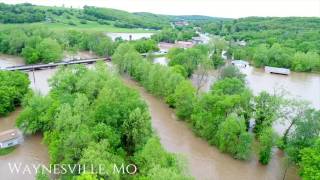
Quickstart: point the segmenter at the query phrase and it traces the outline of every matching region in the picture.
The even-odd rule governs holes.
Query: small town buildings
[[[0,149],[15,146],[22,143],[23,141],[23,136],[21,132],[17,129],[9,129],[11,130],[4,131],[0,133]]]
[[[187,41],[177,41],[175,44],[176,47],[180,48],[184,48],[184,49],[188,48],[192,48],[195,44],[193,42]]]
[[[237,44],[241,46],[246,46],[246,41],[242,40],[240,41],[236,41],[236,45]]]
[[[159,51],[165,53],[167,53],[170,49],[175,47],[175,44],[174,43],[160,42],[159,44],[158,42]]]
[[[227,60],[228,58],[227,53],[228,52],[224,50],[221,52],[221,56],[223,60]]]
[[[275,67],[265,66],[265,72],[276,74],[289,75],[290,73],[290,69],[285,68],[281,68]]]
[[[249,63],[247,61],[241,60],[234,60],[230,62],[232,63],[231,64],[238,67],[244,68],[249,66]]]
[[[175,23],[174,21],[174,25],[178,27],[188,26],[190,24],[186,21],[176,21]]]
[[[165,53],[166,53],[172,48],[183,48],[185,49],[193,47],[195,44],[193,42],[187,41],[176,41],[175,43],[171,43],[163,42],[158,43],[158,45],[160,52]]]
[[[195,44],[203,44],[207,43],[207,39],[206,39],[202,36],[198,36],[200,37],[192,37],[192,42]]]

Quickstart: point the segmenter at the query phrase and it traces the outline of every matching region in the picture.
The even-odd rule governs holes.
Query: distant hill
[[[27,3],[12,5],[0,3],[0,23],[10,24],[23,23],[33,23],[38,22],[57,23],[71,25],[97,23],[103,25],[110,25],[121,28],[138,28],[158,30],[163,28],[170,27],[170,22],[180,21],[197,22],[214,22],[228,20],[227,18],[218,18],[206,16],[194,15],[175,16],[173,15],[162,15],[145,12],[130,13],[126,11],[108,8],[101,8],[90,6],[86,6],[82,9],[58,7],[38,6]]]

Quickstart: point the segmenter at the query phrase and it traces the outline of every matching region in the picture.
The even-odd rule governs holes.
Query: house
[[[187,26],[189,25],[189,23],[185,21],[177,21],[173,23],[175,24],[174,25],[178,27]]]
[[[0,149],[10,147],[15,146],[22,143],[23,141],[23,137],[22,132],[17,129],[9,129],[11,130],[4,131],[0,133]]]
[[[234,60],[230,62],[232,63],[231,64],[238,67],[244,68],[250,65],[249,64],[247,61],[241,60]]]
[[[242,40],[241,41],[237,40],[236,43],[237,45],[242,46],[246,46],[247,42],[246,44],[246,41]]]
[[[161,42],[159,43],[158,44],[158,45],[160,52],[167,53],[170,49],[175,47],[175,44],[173,43]]]
[[[158,45],[159,49],[161,53],[166,53],[172,48],[184,48],[184,49],[193,47],[195,44],[193,42],[187,41],[177,41],[174,43],[160,42]]]
[[[192,42],[195,44],[203,44],[205,40],[201,37],[200,36],[198,37],[192,37]]]
[[[289,75],[290,73],[290,69],[282,68],[275,67],[265,66],[265,72],[276,74]]]
[[[188,48],[192,48],[194,45],[194,43],[189,41],[177,41],[175,44],[176,47],[180,48],[184,48],[184,49]]]

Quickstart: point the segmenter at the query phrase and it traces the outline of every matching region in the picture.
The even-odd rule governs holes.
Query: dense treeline
[[[128,44],[121,44],[117,49],[113,57],[113,62],[118,65],[120,71],[128,73],[135,79],[141,83],[147,90],[156,95],[163,98],[170,106],[175,107],[178,117],[189,120],[198,134],[206,139],[213,144],[217,145],[221,151],[230,153],[236,158],[243,159],[247,159],[250,154],[252,138],[250,134],[246,132],[246,125],[245,121],[242,117],[250,118],[246,113],[248,109],[243,109],[249,102],[251,97],[251,93],[245,86],[244,82],[236,78],[229,78],[223,79],[213,87],[212,92],[198,96],[196,94],[196,90],[189,81],[185,79],[182,75],[171,68],[155,64],[141,58],[134,48]],[[229,133],[230,128],[238,129]],[[218,111],[214,110],[217,108],[221,109]],[[208,122],[209,118],[213,122]]]
[[[44,21],[46,16],[44,11],[36,8],[32,5],[27,3],[14,5],[9,5],[2,3],[0,3],[0,23],[30,23]]]
[[[231,47],[228,52],[236,59],[245,59],[251,61],[254,65],[259,67],[264,66],[270,66],[290,68],[295,71],[311,72],[310,71],[320,72],[320,53],[319,49],[320,45],[320,18],[301,18],[297,17],[279,18],[275,18],[251,17],[238,19],[216,22],[208,24],[200,24],[203,30],[210,33],[227,37],[225,38],[231,42]],[[239,45],[238,41],[242,40],[246,42],[246,46]]]
[[[15,29],[13,28],[0,31],[0,52],[6,54],[19,55],[23,56],[28,64],[33,64],[41,62],[46,63],[58,61],[62,59],[64,51],[69,51],[70,53],[74,53],[79,50],[87,50],[92,51],[97,54],[101,56],[108,56],[113,53],[114,45],[110,38],[101,33],[91,33],[69,30],[71,31],[65,31],[59,32],[51,31],[46,28],[38,26],[32,26],[19,29]]]
[[[170,60],[168,64],[169,66],[173,66],[180,65],[185,69],[188,75],[188,77],[190,77],[200,64],[208,60],[209,53],[209,49],[205,46],[198,45],[197,47],[187,49],[177,48],[173,48],[168,52],[167,56]]]
[[[130,41],[130,43],[132,43],[135,49],[140,53],[145,53],[157,51],[159,50],[157,42],[151,39],[144,39],[140,40]]]
[[[190,29],[185,29],[177,30],[179,29],[166,28],[159,32],[153,35],[152,34],[152,39],[156,40],[158,42],[164,42],[173,43],[176,41],[182,41],[191,40],[193,36],[194,37],[198,36],[198,34],[194,31],[196,30]]]
[[[128,28],[145,28],[154,29],[158,30],[163,28],[162,27],[168,26],[170,22],[166,18],[154,15],[154,16],[149,15],[151,14],[135,14],[129,13],[125,11],[118,10],[106,8],[98,8],[89,6],[85,6],[84,9],[84,14],[87,18],[91,16],[97,19],[108,21],[114,21],[114,25],[115,27]]]
[[[183,162],[179,157],[164,150],[159,141],[152,132],[150,116],[146,105],[137,92],[123,85],[117,76],[107,70],[105,64],[99,63],[94,70],[89,70],[83,66],[78,65],[60,69],[56,75],[50,80],[51,92],[46,96],[31,95],[23,102],[24,108],[16,123],[25,133],[32,134],[39,132],[44,133],[44,142],[48,145],[48,149],[50,157],[50,162],[54,164],[76,164],[92,166],[98,174],[76,174],[68,173],[60,178],[66,178],[74,176],[85,179],[91,178],[116,179],[130,178],[139,179],[157,179],[160,177],[174,177],[177,179],[193,179],[185,174]],[[123,174],[114,172],[114,165],[120,167],[122,163],[127,164],[135,164],[139,170],[136,175]],[[103,166],[105,174],[98,171],[99,166]]]
[[[316,147],[316,142],[319,138],[320,128],[319,110],[315,110],[300,100],[285,99],[277,95],[272,95],[262,91],[258,96],[254,97],[251,92],[246,86],[244,76],[233,66],[228,66],[222,69],[218,79],[207,93],[199,93],[191,83],[190,81],[185,78],[176,66],[181,66],[180,64],[169,68],[157,64],[153,64],[149,61],[141,57],[130,44],[121,44],[114,53],[113,57],[113,61],[122,73],[127,73],[142,84],[148,91],[164,99],[170,106],[174,108],[178,117],[190,123],[195,133],[204,138],[211,144],[216,146],[223,152],[231,154],[234,158],[241,159],[250,159],[252,144],[254,135],[259,143],[258,153],[259,161],[263,164],[268,164],[272,156],[272,148],[277,146],[286,152],[291,162],[301,165],[301,171],[304,177],[310,176],[310,171],[320,171],[310,161],[311,156],[318,153]],[[282,135],[278,135],[272,128],[274,123],[279,120],[290,124]],[[251,126],[250,119],[255,119],[255,125]],[[315,153],[308,155],[305,151],[311,151]],[[253,130],[254,134],[249,132]]]
[[[254,45],[246,47],[232,46],[229,52],[233,54],[235,59],[246,59],[250,61],[254,65],[257,67],[270,66],[288,68],[294,71],[303,72],[320,72],[320,55],[315,51],[310,51],[306,52],[296,51],[294,49],[286,47],[275,42],[272,46],[265,44]]]
[[[86,6],[82,9],[78,9],[58,7],[48,7],[36,6],[28,3],[13,5],[5,4],[0,2],[0,23],[32,23],[37,22],[58,23],[62,23],[74,26],[78,24],[85,24],[94,22],[103,25],[112,25],[116,27],[125,28],[141,28],[154,29],[158,30],[164,27],[169,27],[170,25],[168,17],[149,13],[131,13],[124,11],[114,9],[104,8],[99,8],[88,6]]]
[[[20,105],[22,99],[29,89],[29,80],[27,74],[21,72],[1,71],[0,72],[0,116],[3,116],[10,112],[14,110],[16,106]]]

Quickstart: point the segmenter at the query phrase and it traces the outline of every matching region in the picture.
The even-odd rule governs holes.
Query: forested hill
[[[19,4],[15,5],[11,5],[0,3],[0,23],[10,24],[13,23],[32,23],[37,22],[60,23],[75,26],[79,24],[97,23],[103,25],[111,25],[115,27],[126,28],[136,28],[153,29],[157,30],[165,28],[170,27],[170,22],[175,21],[179,21],[183,20],[190,21],[200,20],[213,21],[218,19],[216,18],[205,16],[179,16],[161,15],[144,12],[130,13],[125,11],[107,8],[101,8],[89,6],[85,6],[83,9],[79,9],[59,7],[36,6],[28,3]]]
[[[2,3],[0,3],[0,23],[10,24],[11,23],[32,23],[37,22],[60,23],[70,25],[85,24],[94,22],[103,25],[112,25],[116,27],[129,28],[140,28],[159,29],[170,26],[169,19],[163,16],[165,18],[159,18],[159,16],[148,16],[135,14],[124,11],[106,8],[98,8],[89,6],[85,6],[83,9],[79,9],[59,7],[55,7],[37,6],[27,3],[14,5],[10,5]]]

